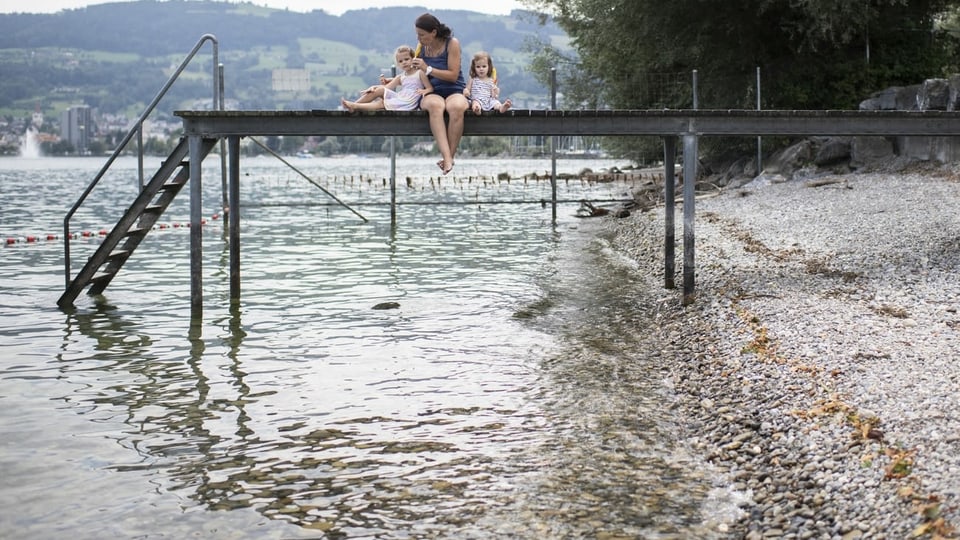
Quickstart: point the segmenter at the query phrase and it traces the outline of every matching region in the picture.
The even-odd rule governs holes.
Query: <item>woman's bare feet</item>
[[[443,175],[447,175],[454,167],[454,162],[451,160],[448,165],[444,159],[442,159],[436,163],[441,170]]]

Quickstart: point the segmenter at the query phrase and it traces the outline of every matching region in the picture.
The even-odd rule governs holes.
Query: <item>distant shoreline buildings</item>
[[[76,152],[81,155],[89,153],[89,143],[95,131],[95,127],[93,123],[93,116],[91,108],[85,105],[76,105],[68,108],[61,113],[61,118],[60,133],[61,139],[67,141],[72,144]]]

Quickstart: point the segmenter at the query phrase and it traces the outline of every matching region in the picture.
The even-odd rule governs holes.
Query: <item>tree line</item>
[[[875,92],[891,86],[911,85],[958,72],[958,0],[871,0],[863,2],[844,0],[739,0],[735,2],[620,0],[525,0],[532,9],[548,13],[571,38],[572,54],[543,44],[534,65],[540,79],[547,82],[550,69],[556,66],[565,108],[691,108],[693,97],[689,74],[696,70],[699,82],[697,94],[700,108],[757,108],[756,72],[761,73],[760,107],[766,109],[856,109],[859,103]],[[621,146],[640,148],[643,144],[621,142]],[[736,149],[726,141],[718,147]]]

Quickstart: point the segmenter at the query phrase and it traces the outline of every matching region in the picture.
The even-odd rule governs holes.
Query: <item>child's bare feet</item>
[[[473,101],[471,105],[472,110],[475,115],[480,115],[482,111],[481,112],[481,107],[479,102],[477,101]]]
[[[507,99],[501,106],[499,110],[502,114],[508,110],[512,107],[512,103],[510,99]]]
[[[356,104],[354,102],[348,101],[344,98],[341,98],[341,106],[346,109],[350,112],[355,112],[355,108],[354,108]]]

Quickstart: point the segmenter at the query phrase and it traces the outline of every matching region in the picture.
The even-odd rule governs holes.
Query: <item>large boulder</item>
[[[911,85],[903,87],[891,87],[873,94],[870,98],[860,103],[859,110],[918,110],[917,97],[922,85]]]
[[[813,160],[814,164],[820,167],[829,167],[848,162],[851,157],[851,138],[847,137],[832,137],[824,140],[820,143]]]
[[[851,139],[851,153],[850,166],[854,168],[859,168],[887,161],[888,161],[896,156],[894,144],[890,138],[877,136],[858,136]]]
[[[918,110],[953,110],[953,103],[951,99],[951,85],[949,81],[945,79],[927,79],[921,86],[917,95]]]
[[[814,147],[815,143],[813,139],[805,139],[776,153],[765,161],[764,171],[770,173],[777,173],[788,178],[792,176],[794,172],[805,167],[812,162],[814,154]]]

